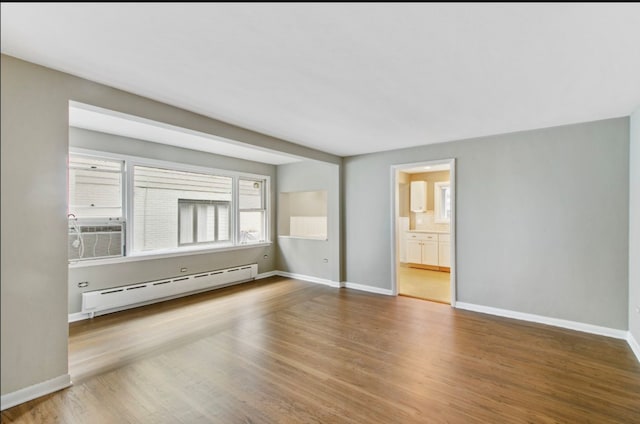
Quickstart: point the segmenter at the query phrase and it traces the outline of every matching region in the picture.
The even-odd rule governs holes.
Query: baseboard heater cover
[[[255,278],[257,274],[257,263],[225,269],[211,271],[189,275],[106,289],[86,292],[82,293],[82,313],[88,313],[92,317],[95,313],[118,309],[122,309],[128,306],[132,307],[139,304],[161,299],[223,286]]]

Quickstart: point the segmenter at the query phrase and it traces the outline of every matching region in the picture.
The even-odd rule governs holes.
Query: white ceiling
[[[238,158],[277,165],[298,162],[301,158],[291,155],[282,154],[269,150],[255,147],[238,142],[154,121],[75,102],[70,102],[69,113],[69,126],[97,131],[195,150],[213,153]]]
[[[519,4],[366,4],[314,3],[310,4],[120,3],[115,4],[75,3],[35,4],[1,3],[1,48],[2,52],[280,138],[342,156],[629,115],[640,102],[640,4]]]

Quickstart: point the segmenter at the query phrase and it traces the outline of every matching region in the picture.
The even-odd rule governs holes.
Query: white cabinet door
[[[426,212],[427,204],[427,185],[426,181],[412,181],[410,185],[410,207],[411,211],[416,212]]]
[[[429,265],[438,266],[438,241],[422,241],[422,264]]]
[[[407,262],[412,263],[420,264],[422,260],[422,242],[419,240],[406,240],[406,256]]]
[[[442,267],[450,267],[450,241],[441,241],[438,245],[439,254],[438,257],[438,265]]]

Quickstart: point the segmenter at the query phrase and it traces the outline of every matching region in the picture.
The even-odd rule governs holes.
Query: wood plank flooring
[[[640,366],[625,341],[453,309],[449,306],[405,297],[390,297],[327,287],[276,276],[268,279],[70,324],[70,370],[74,383],[72,387],[2,412],[2,423],[446,423],[640,423]]]

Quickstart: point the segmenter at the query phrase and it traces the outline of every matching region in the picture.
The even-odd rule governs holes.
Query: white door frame
[[[450,171],[451,209],[450,232],[450,282],[451,306],[455,307],[457,296],[456,291],[456,208],[455,158],[447,159],[392,165],[390,170],[391,176],[391,197],[391,260],[392,282],[392,295],[398,296],[397,269],[399,262],[399,234],[397,234],[397,218],[399,211],[399,204],[397,184],[398,171],[405,169],[426,166],[431,166],[445,164],[449,164]]]

